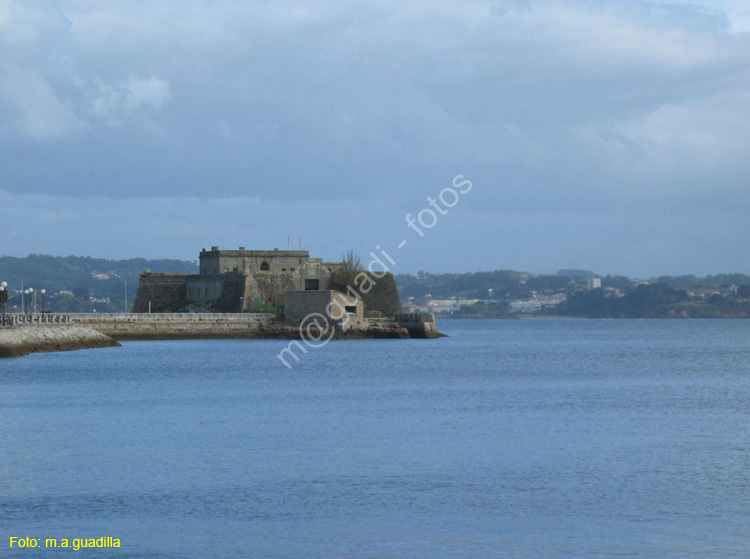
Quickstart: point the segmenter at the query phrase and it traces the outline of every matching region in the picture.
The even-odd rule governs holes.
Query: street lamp
[[[2,320],[0,323],[1,327],[5,325],[5,305],[8,298],[7,286],[7,282],[2,282],[0,285],[0,306],[2,309]]]
[[[24,309],[24,305],[22,303],[22,313],[31,315],[30,314],[32,313],[33,303],[33,297],[30,302],[29,306]],[[23,295],[30,296],[33,294],[33,288],[28,288],[23,291]]]
[[[24,292],[25,294],[24,288],[24,284],[23,279],[21,276],[13,274],[15,275],[12,277],[17,277],[20,279],[21,285],[21,300],[22,306],[21,311],[22,315],[25,311],[24,310]]]
[[[128,314],[128,302],[127,283],[126,278],[123,277],[124,284],[125,302],[125,308],[124,312]]]
[[[40,293],[42,294],[42,314],[44,314],[45,310],[45,297],[46,291],[45,289],[41,289]]]

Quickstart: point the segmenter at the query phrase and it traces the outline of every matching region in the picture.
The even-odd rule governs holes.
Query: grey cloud
[[[43,140],[61,138],[81,132],[84,126],[67,104],[58,97],[48,82],[35,72],[6,64],[0,71],[0,94],[3,98],[7,123],[21,134]]]
[[[252,197],[269,204],[338,202],[367,204],[375,197],[390,201],[379,209],[409,207],[460,172],[477,181],[476,202],[498,222],[511,216],[565,215],[571,236],[585,235],[571,220],[591,221],[611,214],[610,222],[631,222],[640,209],[698,215],[707,206],[715,218],[731,208],[750,208],[747,184],[750,155],[745,132],[750,126],[750,43],[742,1],[726,0],[701,6],[657,1],[468,1],[269,3],[187,1],[126,2],[14,0],[0,22],[0,163],[4,169],[3,190],[84,198],[101,195],[114,199],[159,196],[206,198]],[[678,231],[690,220],[671,217]]]
[[[161,3],[109,8],[85,2],[66,2],[70,25],[58,27],[82,82],[99,84],[100,96],[89,100],[94,115],[109,123],[121,123],[123,109],[133,108],[135,92],[122,89],[133,76],[152,75],[170,87],[173,105],[169,114],[153,121],[167,132],[163,149],[138,154],[147,169],[156,157],[174,156],[194,160],[199,151],[210,167],[223,167],[242,176],[252,168],[270,179],[274,169],[295,162],[299,172],[282,174],[285,181],[296,181],[328,166],[315,163],[339,152],[341,160],[329,166],[353,175],[362,165],[387,166],[414,179],[437,162],[460,163],[468,159],[491,173],[514,167],[520,151],[532,154],[559,153],[582,128],[604,131],[626,127],[663,107],[725,92],[747,67],[747,41],[727,34],[725,18],[692,8],[643,3],[547,2],[486,4],[482,3],[364,4],[352,7],[327,2],[314,10],[293,5],[228,3],[214,5]],[[233,156],[235,145],[220,145],[206,153],[200,140],[221,121],[230,125],[240,150],[257,156],[250,165]],[[180,176],[193,194],[201,187]],[[86,116],[84,100],[79,99],[78,118]],[[125,150],[130,139],[112,138]]]

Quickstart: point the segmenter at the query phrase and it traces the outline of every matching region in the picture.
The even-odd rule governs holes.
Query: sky
[[[331,261],[351,249],[368,261],[369,251],[389,253],[395,273],[448,272],[512,269],[543,273],[571,267],[634,277],[750,271],[750,4],[745,0],[703,2],[608,0],[251,1],[245,0],[0,0],[0,254],[20,256],[33,253],[121,258],[138,257],[196,259],[201,247],[302,248]]]

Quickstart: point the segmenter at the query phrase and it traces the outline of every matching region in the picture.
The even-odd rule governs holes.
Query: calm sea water
[[[445,340],[338,341],[307,354],[291,372],[274,357],[285,344],[278,341],[130,342],[121,348],[41,355],[0,361],[0,529],[2,554],[11,557],[48,557],[72,553],[59,550],[8,550],[9,537],[58,538],[119,537],[121,549],[71,552],[92,557],[173,558],[195,557],[342,558],[606,557],[725,558],[750,557],[750,321],[441,321]]]

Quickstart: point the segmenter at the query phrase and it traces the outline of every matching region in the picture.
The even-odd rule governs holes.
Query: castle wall
[[[211,275],[195,275],[187,276],[186,285],[186,299],[191,302],[196,302],[207,303],[221,300],[226,275],[216,274]]]
[[[259,308],[266,303],[276,304],[285,303],[285,291],[299,289],[299,275],[296,279],[291,273],[272,274],[266,273],[259,273],[247,277],[245,288],[245,309],[251,311]]]
[[[203,271],[210,269],[212,255],[230,253],[230,257],[243,259],[245,270],[219,274],[207,273],[192,275],[144,273],[141,278],[132,312],[148,312],[150,300],[152,312],[174,311],[193,303],[209,305],[219,312],[253,312],[268,304],[281,304],[285,302],[285,291],[304,291],[308,289],[327,290],[332,289],[332,271],[341,263],[325,263],[321,259],[305,257],[306,251],[220,251],[201,252],[201,265]],[[358,290],[367,311],[379,311],[385,316],[391,316],[402,311],[394,276],[388,272],[380,279],[370,275],[372,280],[367,286],[372,288],[366,293]],[[271,270],[250,272],[247,262],[252,256],[270,263]],[[294,269],[287,263],[288,268],[284,271],[286,261],[295,263]],[[205,261],[209,263],[205,268]]]
[[[138,288],[132,311],[136,313],[149,313],[149,302],[151,302],[151,312],[163,312],[167,310],[173,310],[187,304],[187,279],[192,276],[179,274],[147,273],[141,274]]]
[[[387,318],[403,311],[394,276],[389,272],[384,275],[380,278],[375,278],[371,273],[364,272],[371,280],[366,280],[356,287],[352,286],[350,290],[341,286],[335,287],[345,293],[358,293],[365,305],[365,311],[377,311]]]
[[[245,288],[245,277],[240,275],[229,275],[224,281],[218,307],[219,310],[227,312],[240,312],[243,310],[241,306],[244,302]]]
[[[402,312],[402,307],[395,280],[395,278],[392,273],[386,273],[383,278],[378,279],[371,276],[374,284],[369,293],[362,295],[366,310],[373,311],[379,311],[385,316],[391,316]]]
[[[249,274],[264,271],[272,273],[296,272],[300,270],[305,263],[310,260],[309,251],[281,251],[276,249],[271,251],[259,250],[246,250],[242,247],[238,250],[221,250],[217,247],[212,247],[210,251],[202,250],[199,256],[200,264],[200,274],[213,274],[235,272]],[[264,270],[263,263],[267,264],[268,268]]]

